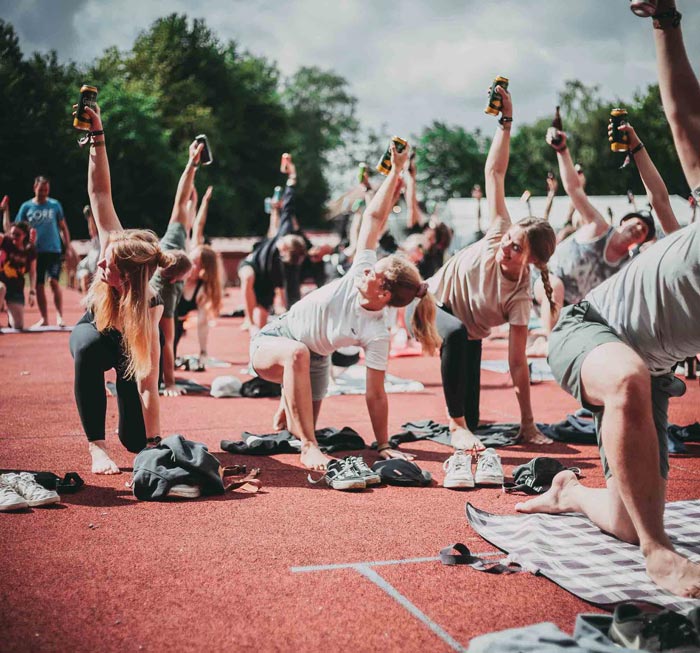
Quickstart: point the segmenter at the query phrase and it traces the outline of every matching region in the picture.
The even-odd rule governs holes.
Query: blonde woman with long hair
[[[177,356],[177,347],[184,330],[184,322],[189,312],[197,309],[197,329],[199,345],[199,365],[203,368],[206,362],[208,344],[209,320],[218,316],[221,308],[222,298],[222,273],[219,257],[212,247],[205,244],[204,231],[213,187],[209,185],[203,197],[194,223],[192,241],[194,246],[189,255],[193,265],[189,275],[185,280],[182,293],[176,312],[174,351]]]
[[[105,442],[106,397],[104,383],[104,371],[115,368],[119,419],[119,439],[128,450],[135,454],[150,444],[157,444],[161,436],[158,390],[158,365],[160,350],[158,325],[163,309],[149,284],[157,268],[167,269],[176,263],[176,256],[161,251],[157,235],[149,230],[123,229],[115,210],[112,199],[110,174],[100,110],[87,108],[91,121],[91,142],[88,172],[88,192],[100,243],[100,255],[97,272],[85,300],[87,311],[71,333],[70,345],[75,364],[75,394],[78,411],[89,443],[93,474],[117,474],[121,471],[108,454]],[[200,147],[190,160],[195,165]]]
[[[378,261],[375,251],[391,210],[397,200],[396,189],[409,152],[397,152],[392,143],[392,169],[365,212],[359,234],[354,264],[345,276],[307,294],[283,316],[263,327],[251,341],[250,357],[253,368],[263,379],[282,384],[287,427],[301,440],[301,464],[308,468],[342,473],[342,461],[334,461],[321,452],[315,437],[315,425],[329,381],[330,354],[339,348],[358,345],[364,349],[367,370],[366,402],[381,458],[411,458],[406,454],[392,449],[388,441],[388,401],[384,386],[390,343],[384,309],[388,306],[404,306],[419,297],[414,317],[414,332],[427,353],[433,353],[441,344],[434,326],[435,305],[415,266],[401,256],[389,256]]]

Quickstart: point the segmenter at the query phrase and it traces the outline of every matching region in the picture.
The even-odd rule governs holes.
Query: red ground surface
[[[448,449],[428,442],[404,445],[439,482],[430,488],[385,487],[356,494],[309,486],[295,456],[247,457],[219,454],[222,462],[261,466],[264,490],[255,496],[234,492],[221,497],[186,502],[146,503],[136,501],[125,485],[132,460],[114,435],[107,436],[115,459],[126,473],[113,477],[91,476],[85,442],[72,396],[73,373],[67,333],[0,335],[0,363],[4,385],[0,397],[0,468],[80,472],[88,485],[78,494],[65,496],[60,507],[1,515],[0,649],[4,651],[192,651],[279,651],[353,650],[448,651],[452,648],[379,587],[352,569],[293,574],[290,567],[432,557],[446,544],[463,541],[476,553],[494,550],[469,529],[464,516],[465,501],[494,512],[511,512],[518,498],[494,489],[451,492],[439,486]],[[548,620],[571,632],[576,613],[595,610],[544,578],[524,574],[492,576],[464,567],[445,567],[434,561],[373,568],[376,572],[464,647],[477,634]],[[162,399],[163,430],[204,442],[217,454],[221,438],[237,439],[242,430],[268,432],[276,400],[192,396]],[[425,382],[425,394],[390,395],[390,432],[395,433],[405,420],[430,418],[445,421],[437,359],[404,358],[391,361],[390,372]],[[506,469],[545,452],[583,468],[587,484],[603,485],[595,447],[557,444],[538,448],[512,447],[500,451]],[[240,319],[220,319],[211,336],[210,353],[233,363],[231,369],[212,369],[189,377],[206,383],[219,374],[236,374],[247,362],[247,336],[239,330]],[[482,416],[485,420],[516,421],[519,411],[507,376],[483,371]],[[336,397],[325,400],[318,426],[353,426],[369,443],[373,440],[363,397]],[[700,485],[699,447],[693,445],[690,456],[672,458],[669,500],[697,498]],[[532,388],[537,421],[557,421],[576,408],[575,401],[550,382]],[[672,400],[671,420],[683,424],[699,419],[700,387],[693,381],[685,398]],[[66,292],[67,318],[72,324],[79,316],[78,295]],[[505,342],[488,343],[485,356],[505,358]],[[108,434],[116,427],[116,401],[108,400]],[[185,336],[181,352],[195,351],[194,334]],[[231,291],[226,310],[237,304],[237,292]]]

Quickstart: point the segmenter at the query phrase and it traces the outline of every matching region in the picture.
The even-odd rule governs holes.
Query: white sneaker
[[[167,493],[167,497],[186,498],[198,498],[201,494],[200,486],[195,486],[184,484],[176,484],[171,487]]]
[[[476,484],[485,485],[503,485],[504,479],[504,474],[501,462],[500,457],[493,448],[487,448],[478,455],[475,479]]]
[[[29,505],[26,500],[14,491],[14,489],[2,481],[2,477],[0,477],[0,511],[7,511],[20,510],[29,508]]]
[[[57,492],[45,488],[38,483],[33,474],[25,471],[20,473],[8,473],[0,476],[2,481],[27,502],[28,506],[34,507],[58,503],[60,503],[60,497]]]
[[[443,467],[446,473],[443,482],[443,487],[448,488],[472,488],[476,485],[471,470],[472,458],[470,454],[463,450],[456,450],[455,453],[444,462]]]

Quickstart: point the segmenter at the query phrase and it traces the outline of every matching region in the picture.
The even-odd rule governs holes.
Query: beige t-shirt
[[[482,239],[458,252],[444,264],[438,272],[428,280],[429,288],[438,302],[440,302],[462,321],[466,328],[469,338],[473,340],[483,339],[489,335],[491,328],[507,323],[514,325],[528,325],[532,303],[529,286],[529,268],[524,269],[521,280],[511,281],[504,276],[495,258],[503,234],[507,232],[512,224],[502,219],[497,219]]]

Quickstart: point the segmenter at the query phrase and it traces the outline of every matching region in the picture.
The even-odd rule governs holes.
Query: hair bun
[[[416,294],[416,297],[421,299],[427,294],[428,288],[428,283],[426,282],[422,282],[418,287]]]

